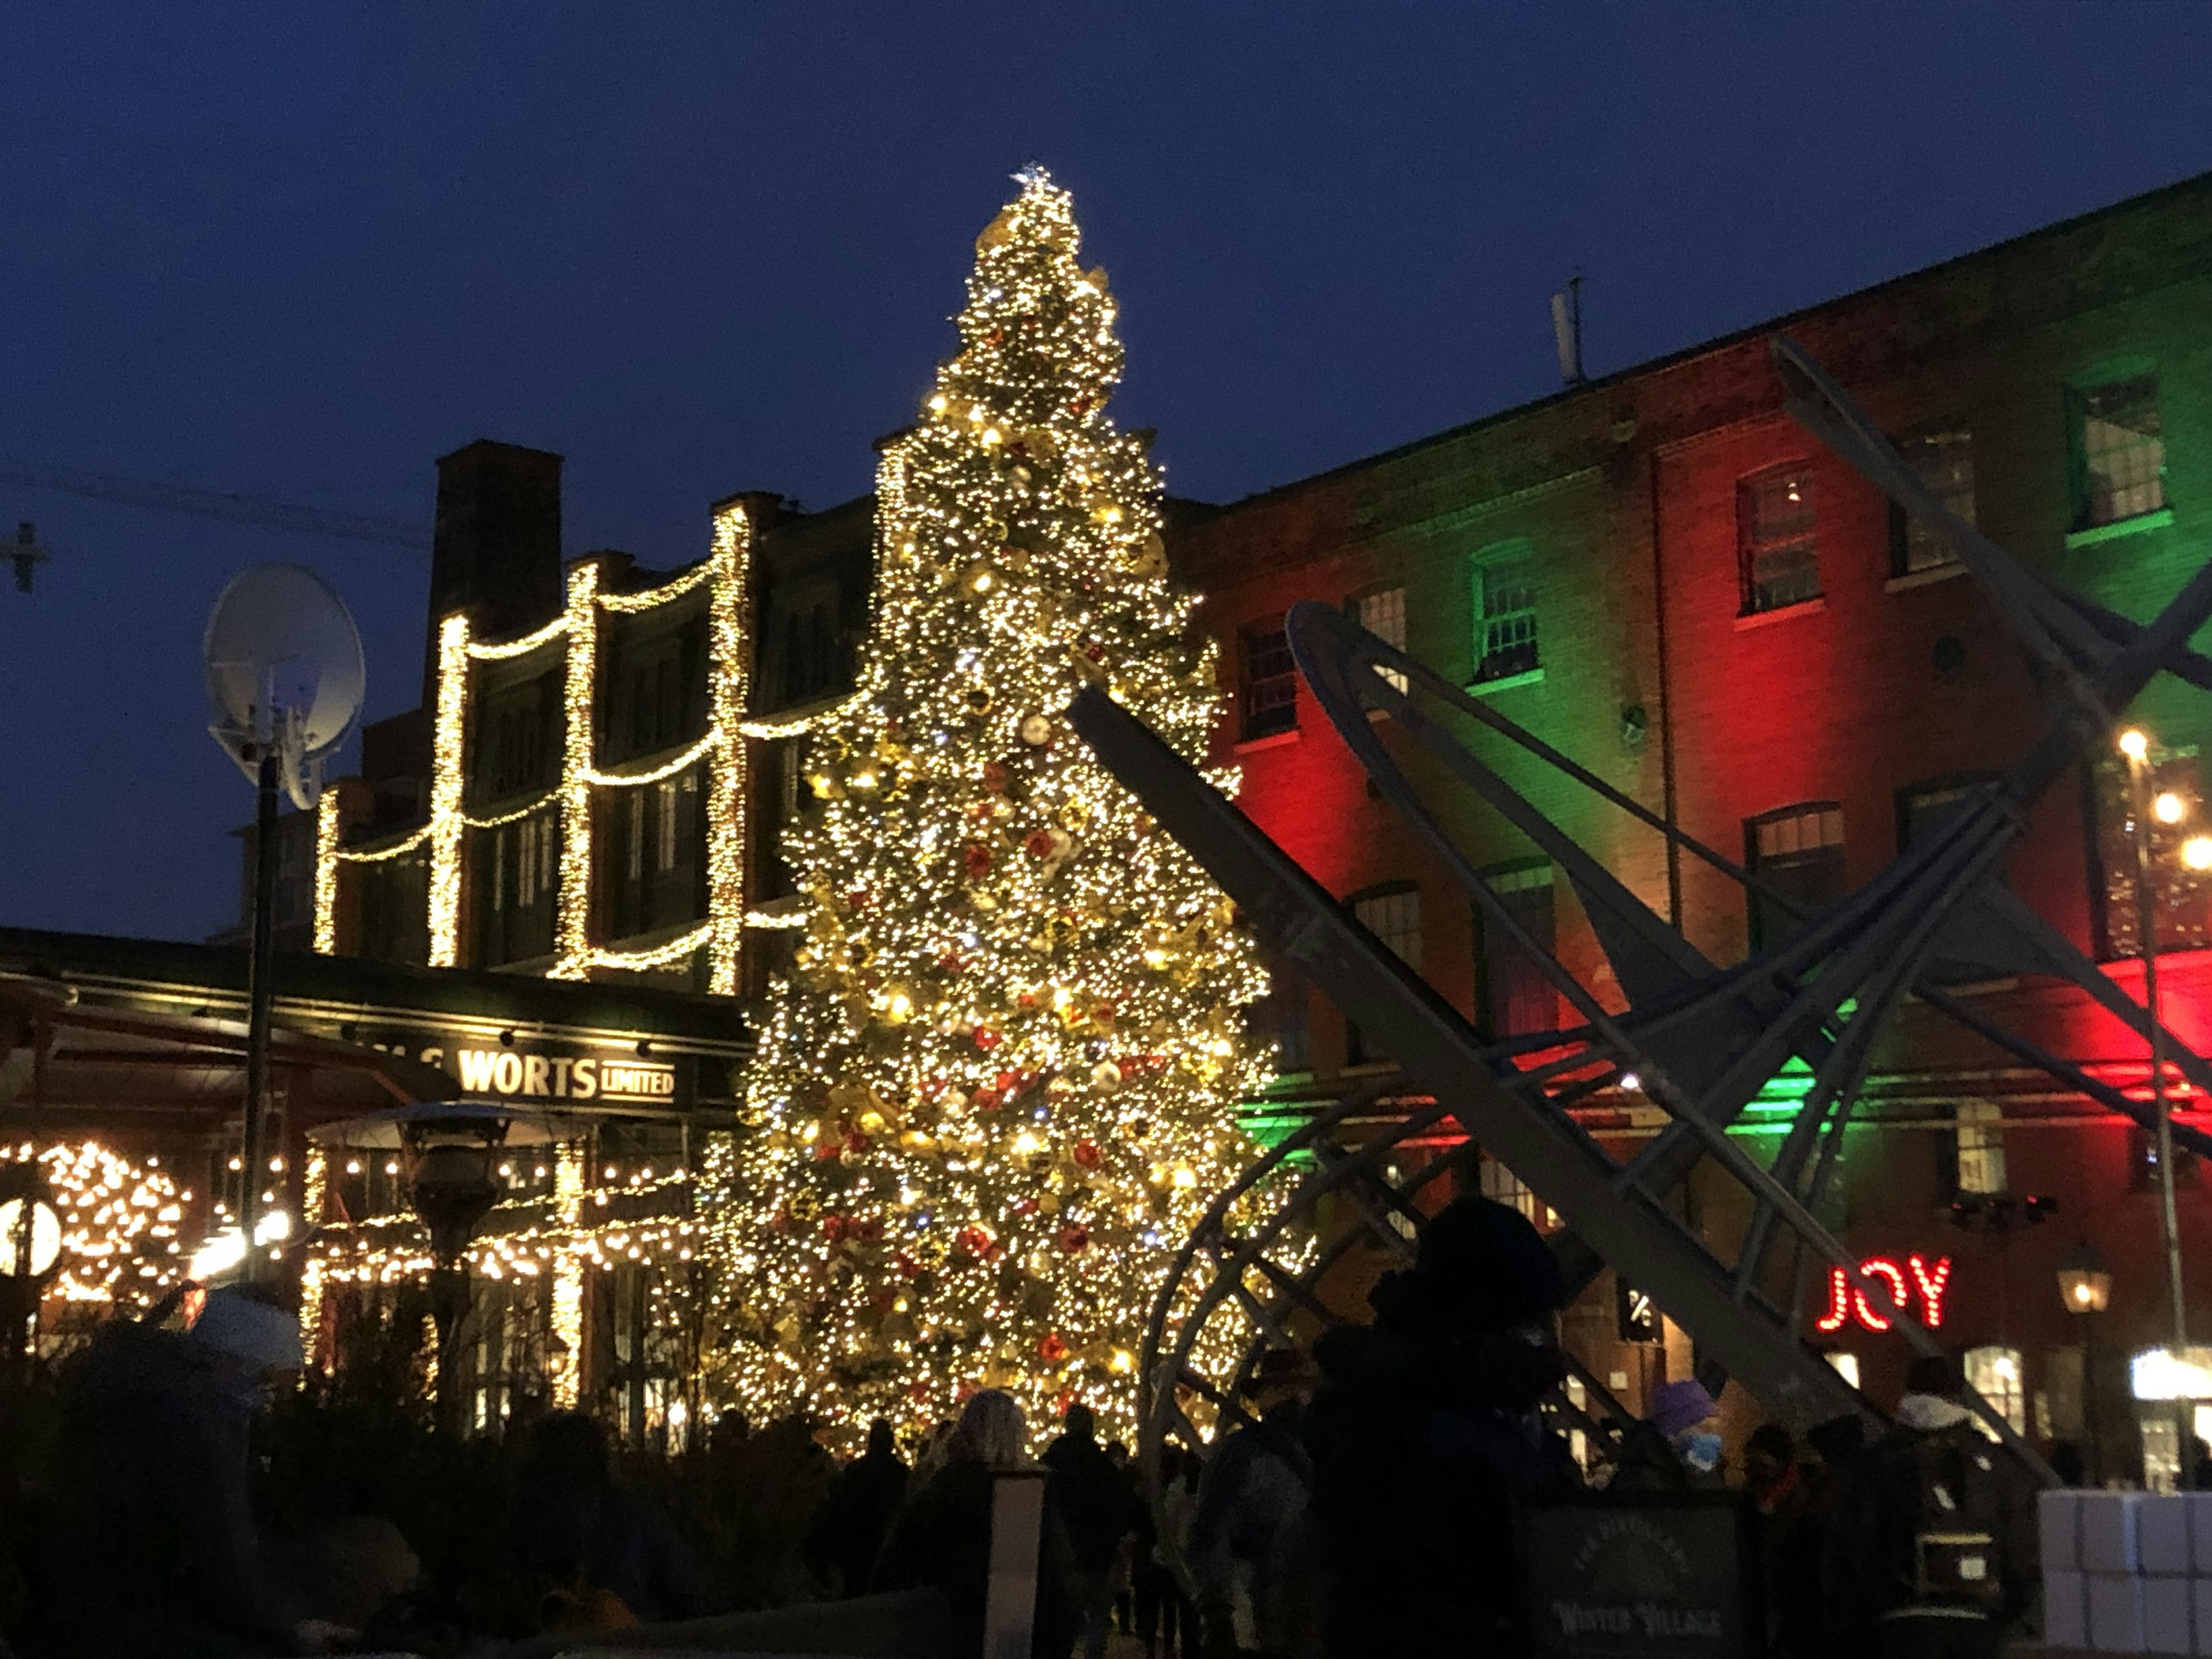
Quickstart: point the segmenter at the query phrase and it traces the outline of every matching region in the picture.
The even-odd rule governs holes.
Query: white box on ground
[[[2145,1651],[2142,1589],[2144,1581],[2134,1575],[2098,1572],[2087,1575],[2089,1647],[2097,1652],[2137,1653]]]
[[[2143,1574],[2185,1576],[2191,1571],[2191,1496],[2187,1494],[2147,1494],[2139,1498],[2135,1512],[2138,1563]]]
[[[2045,1643],[2053,1648],[2080,1650],[2089,1647],[2084,1575],[2072,1570],[2046,1571],[2044,1577],[2045,1616]]]
[[[2140,1493],[2086,1491],[2079,1495],[2080,1553],[2082,1569],[2092,1573],[2130,1574],[2139,1571],[2136,1518]]]
[[[2191,1653],[2191,1606],[2194,1582],[2186,1577],[2147,1577],[2141,1579],[2143,1638],[2146,1651],[2156,1654],[2185,1655]]]
[[[2039,1495],[2038,1520],[2040,1565],[2045,1575],[2056,1572],[2078,1572],[2081,1566],[2080,1550],[2080,1492],[2075,1490],[2045,1490]]]

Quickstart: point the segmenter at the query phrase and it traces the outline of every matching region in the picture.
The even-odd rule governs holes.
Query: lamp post
[[[2140,728],[2130,727],[2117,740],[2128,765],[2130,822],[2133,829],[2139,945],[2145,967],[2145,996],[2149,1024],[2150,1073],[2155,1119],[2163,1240],[2166,1252],[2173,1352],[2179,1358],[2189,1346],[2172,1161],[2173,1154],[2170,1106],[2164,1084],[2164,1044],[2159,989],[2156,917],[2150,842],[2152,816],[2166,825],[2177,825],[2187,816],[2187,802],[2172,791],[2148,799],[2148,738]],[[2182,1485],[2185,1486],[2192,1421],[2186,1405],[2178,1407],[2176,1429]],[[2212,838],[2197,836],[2184,844],[2183,860],[2191,868],[2212,867]]]
[[[2060,1295],[2068,1312],[2083,1320],[2084,1413],[2089,1437],[2089,1473],[2092,1482],[2101,1484],[2103,1475],[2095,1375],[2094,1325],[2089,1322],[2109,1308],[2113,1278],[2105,1256],[2085,1239],[2060,1260],[2057,1272]]]

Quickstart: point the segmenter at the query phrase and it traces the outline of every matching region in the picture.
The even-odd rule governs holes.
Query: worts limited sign
[[[457,1079],[466,1098],[532,1103],[565,1103],[677,1107],[688,1103],[688,1080],[675,1064],[570,1046],[534,1043],[519,1038],[512,1044],[479,1043],[465,1038],[447,1044],[398,1040],[372,1042],[369,1046],[443,1069]]]

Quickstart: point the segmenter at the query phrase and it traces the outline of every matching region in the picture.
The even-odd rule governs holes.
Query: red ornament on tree
[[[844,1218],[833,1214],[823,1217],[823,1228],[825,1237],[831,1243],[838,1242],[845,1236],[847,1224]]]
[[[979,1111],[996,1111],[1002,1103],[1000,1097],[994,1091],[986,1089],[977,1091],[971,1097],[972,1103]]]
[[[989,848],[979,842],[970,842],[964,848],[963,854],[963,868],[968,878],[972,881],[981,880],[989,872],[992,866],[992,854]]]
[[[1096,1143],[1087,1139],[1078,1143],[1073,1151],[1074,1160],[1081,1168],[1092,1169],[1098,1167],[1102,1161],[1102,1154]]]
[[[986,789],[994,794],[1004,793],[1012,777],[1009,769],[1001,763],[991,762],[986,763],[982,769],[982,781]]]
[[[1058,1364],[1066,1358],[1069,1352],[1067,1346],[1056,1332],[1047,1335],[1038,1343],[1037,1355],[1048,1364]]]
[[[1060,1249],[1070,1254],[1079,1253],[1086,1248],[1091,1239],[1086,1228],[1079,1224],[1072,1224],[1061,1229],[1058,1240]]]
[[[988,1052],[997,1046],[1003,1039],[1002,1035],[995,1030],[988,1026],[977,1025],[973,1031],[973,1041],[979,1050]]]
[[[994,1081],[993,1086],[1001,1096],[1009,1097],[1016,1091],[1020,1083],[1020,1075],[1018,1072],[1008,1070],[998,1073]]]
[[[1040,829],[1030,833],[1024,842],[1024,849],[1033,857],[1042,861],[1051,857],[1054,849],[1054,843],[1049,830]]]

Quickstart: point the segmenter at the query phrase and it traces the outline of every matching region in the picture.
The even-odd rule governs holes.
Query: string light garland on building
[[[1265,993],[1266,977],[1224,896],[1091,758],[1060,716],[1080,684],[1103,684],[1187,757],[1203,757],[1218,702],[1212,647],[1190,642],[1191,599],[1167,584],[1156,468],[1103,411],[1122,364],[1104,272],[1081,269],[1071,198],[1038,170],[979,240],[957,358],[943,367],[917,425],[884,447],[877,493],[878,609],[854,696],[823,717],[807,756],[813,807],[792,834],[788,854],[805,905],[794,983],[780,989],[749,1079],[744,1129],[711,1149],[702,1194],[718,1295],[712,1390],[759,1419],[797,1407],[824,1418],[849,1439],[872,1413],[915,1423],[947,1415],[973,1387],[1008,1387],[1039,1423],[1081,1396],[1123,1435],[1133,1429],[1134,1351],[1161,1276],[1200,1211],[1251,1155],[1232,1113],[1265,1077],[1267,1056],[1245,1041],[1240,1008]]]
[[[747,681],[744,625],[749,522],[742,507],[732,502],[716,511],[710,556],[660,586],[628,595],[603,592],[599,562],[583,560],[568,569],[562,615],[519,639],[495,643],[475,641],[465,613],[448,616],[440,623],[429,809],[426,823],[392,843],[362,849],[345,847],[337,791],[325,791],[317,808],[314,945],[323,954],[337,951],[339,870],[428,851],[428,963],[436,967],[459,963],[466,832],[501,828],[552,809],[556,811],[561,849],[550,978],[584,979],[595,969],[642,970],[672,967],[703,950],[711,990],[734,994],[745,909],[743,861],[746,754],[743,720]],[[708,903],[706,919],[677,939],[633,952],[602,947],[591,939],[592,790],[650,787],[696,766],[707,771]],[[707,732],[675,756],[635,770],[603,770],[595,764],[599,614],[637,615],[680,600],[708,589],[709,717]],[[531,801],[496,815],[476,816],[465,811],[467,738],[474,662],[513,661],[554,647],[562,651],[563,725],[560,781]]]
[[[185,1266],[179,1231],[189,1199],[154,1159],[136,1162],[94,1140],[56,1143],[40,1150],[28,1141],[0,1147],[0,1164],[36,1163],[60,1228],[60,1255],[44,1294],[72,1304],[111,1304],[143,1310],[177,1282]]]

